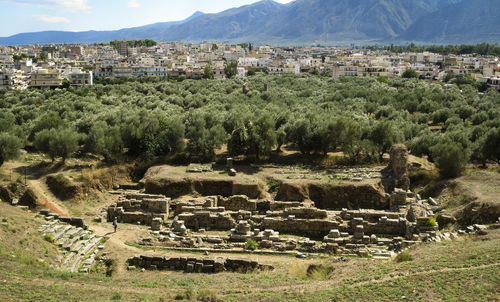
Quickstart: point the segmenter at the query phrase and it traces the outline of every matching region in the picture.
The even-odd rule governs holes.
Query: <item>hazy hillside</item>
[[[426,16],[422,17],[409,28],[400,38],[409,41],[421,41],[435,43],[466,43],[491,42],[496,43],[500,41],[500,1],[496,0],[463,0],[462,2],[455,5],[446,6],[439,10]]]
[[[0,38],[0,45],[42,44],[57,43],[78,43],[101,42],[105,42],[113,40],[129,39],[136,39],[153,38],[161,40],[159,36],[172,26],[191,20],[202,15],[202,12],[196,12],[191,16],[184,20],[180,21],[162,22],[139,27],[129,28],[110,31],[89,31],[79,32],[57,31],[48,31],[28,33],[23,33],[4,38]]]
[[[269,0],[265,0],[253,4],[231,9],[215,14],[203,14],[198,12],[184,21],[159,23],[114,31],[103,31],[71,32],[51,31],[19,34],[8,38],[0,38],[0,44],[9,44],[97,42],[119,39],[138,39],[147,38],[162,41],[183,41],[198,42],[207,40],[225,42],[242,42],[288,44],[303,44],[318,43],[329,44],[355,42],[371,43],[375,42],[386,43],[413,41],[427,43],[457,43],[500,42],[500,7],[498,0],[308,0],[297,0],[286,5]]]
[[[229,40],[264,40],[270,37],[264,33],[272,26],[276,26],[275,21],[281,15],[286,14],[288,6],[269,0],[265,0],[254,4],[231,9],[222,12],[217,14],[209,14],[199,17],[194,20],[173,27],[165,33],[164,39],[172,41],[181,40],[187,40],[191,41],[216,39],[224,41]],[[282,27],[287,24],[281,24],[278,26]]]

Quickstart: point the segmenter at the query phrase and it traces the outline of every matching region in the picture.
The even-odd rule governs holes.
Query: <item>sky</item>
[[[231,8],[258,2],[258,0],[0,0],[0,38],[24,32],[33,32],[51,30],[81,31],[88,30],[112,30],[145,25],[160,22],[183,20],[197,11],[208,13],[216,13]],[[274,0],[281,3],[287,3],[294,0]]]

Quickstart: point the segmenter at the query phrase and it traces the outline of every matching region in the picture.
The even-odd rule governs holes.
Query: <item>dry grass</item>
[[[223,273],[213,275],[189,274],[178,272],[125,271],[124,259],[136,253],[158,253],[173,257],[180,255],[189,256],[185,253],[142,250],[117,244],[123,238],[111,236],[106,248],[111,257],[120,256],[116,263],[116,273],[107,278],[105,272],[97,270],[88,275],[61,273],[50,269],[50,261],[57,253],[57,249],[43,239],[36,229],[42,221],[40,217],[33,223],[31,219],[33,215],[1,203],[0,210],[9,225],[0,227],[0,280],[8,280],[0,285],[0,301],[48,300],[72,300],[101,301],[117,299],[124,301],[151,301],[183,299],[193,299],[207,301],[329,301],[333,300],[380,301],[399,299],[404,295],[409,300],[463,300],[488,301],[497,300],[500,268],[500,230],[491,230],[487,236],[467,237],[463,240],[424,244],[408,250],[413,261],[387,262],[353,258],[338,262],[332,257],[305,259],[266,255],[238,255],[238,257],[254,259],[262,263],[275,265],[276,269],[270,272],[259,272],[247,274]],[[126,225],[116,236],[124,236],[146,227]],[[222,257],[236,257],[222,253]],[[315,265],[316,269],[311,269],[311,265]]]

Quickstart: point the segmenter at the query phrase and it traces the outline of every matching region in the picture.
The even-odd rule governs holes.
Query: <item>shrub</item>
[[[439,144],[431,148],[432,157],[435,159],[435,163],[439,171],[440,176],[446,178],[451,178],[460,176],[464,170],[469,158],[467,150],[460,144],[452,141],[447,141]]]
[[[436,219],[434,217],[430,217],[428,220],[428,225],[434,227],[438,225]]]
[[[411,69],[407,69],[402,75],[403,78],[418,78],[418,74],[415,70]]]
[[[280,182],[282,181],[275,180],[271,182],[267,185],[269,185],[269,189],[268,191],[269,193],[273,193],[277,191],[278,191],[278,190],[282,183]]]
[[[252,250],[252,251],[256,249],[257,249],[258,245],[257,246],[257,242],[255,242],[255,241],[251,239],[247,239],[246,243],[244,248],[247,250]]]
[[[205,289],[202,289],[197,292],[197,300],[199,301],[208,302],[212,302],[219,301],[216,295],[213,291]]]
[[[334,267],[332,265],[324,264],[310,264],[307,269],[306,272],[306,277],[311,279],[318,280],[328,280],[334,271]]]
[[[45,240],[51,243],[55,242],[54,241],[54,236],[51,234],[46,234],[45,236],[44,234],[44,238],[43,236],[44,240]]]
[[[413,259],[412,255],[410,253],[406,252],[402,252],[396,256],[395,261],[399,263],[401,262],[408,261],[412,261]]]
[[[122,296],[121,293],[117,292],[115,292],[112,297],[111,299],[114,300],[121,300]]]

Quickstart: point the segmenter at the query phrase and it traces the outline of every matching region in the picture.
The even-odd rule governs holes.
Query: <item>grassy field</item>
[[[126,271],[124,262],[116,261],[112,277],[106,277],[105,268],[101,266],[88,275],[59,272],[54,267],[59,250],[41,237],[36,228],[44,221],[32,214],[0,202],[0,301],[167,301],[176,300],[223,301],[420,301],[438,300],[451,301],[500,301],[500,230],[489,230],[486,236],[465,237],[457,241],[424,244],[408,250],[412,260],[401,262],[351,258],[346,261],[338,261],[331,257],[316,258],[300,260],[292,257],[264,255],[258,256],[243,256],[257,258],[259,262],[276,265],[275,271],[246,274],[224,273],[214,275],[188,274],[176,272],[154,272]],[[310,264],[323,264],[324,269],[309,275],[305,272]],[[136,253],[135,247],[125,247],[131,250],[121,251],[116,247],[105,249],[109,253]],[[141,253],[155,253],[142,249]],[[157,252],[169,255],[175,253]]]

